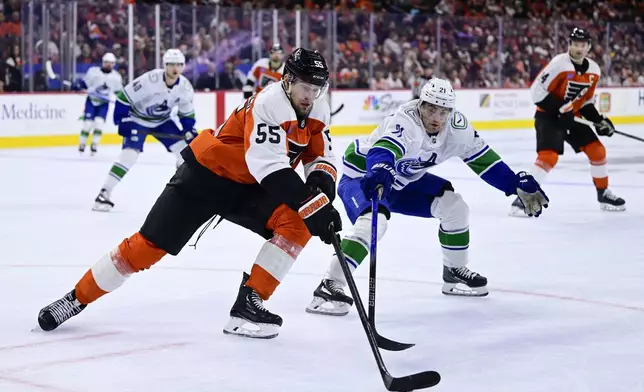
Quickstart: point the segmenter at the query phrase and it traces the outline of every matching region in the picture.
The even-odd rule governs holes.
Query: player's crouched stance
[[[150,268],[166,254],[177,255],[198,228],[216,214],[267,239],[257,256],[250,274],[244,274],[237,298],[230,312],[231,319],[224,329],[226,333],[258,338],[276,337],[283,319],[265,309],[264,304],[287,274],[298,256],[313,234],[327,243],[343,228],[340,216],[331,204],[335,193],[336,172],[328,128],[331,108],[324,99],[329,73],[325,61],[319,53],[298,48],[287,60],[285,77],[249,99],[235,111],[218,130],[204,130],[182,153],[186,163],[181,165],[151,209],[141,229],[102,257],[80,280],[71,292],[39,311],[38,322],[43,330],[50,331],[82,311],[87,305],[121,286],[131,274]],[[304,165],[305,183],[294,169],[301,161]]]
[[[338,192],[353,226],[340,245],[352,271],[366,258],[371,240],[371,200],[380,188],[383,193],[379,203],[378,240],[383,237],[392,213],[440,220],[438,239],[442,247],[443,261],[443,293],[447,295],[484,296],[488,294],[486,277],[467,269],[469,240],[469,207],[449,181],[426,172],[428,168],[441,163],[452,157],[459,157],[486,182],[508,195],[517,195],[529,213],[538,217],[549,201],[533,177],[524,172],[515,174],[477,134],[462,114],[454,110],[455,94],[449,82],[441,79],[432,79],[421,89],[420,98],[401,106],[395,115],[386,118],[369,136],[355,140],[347,149],[343,158],[344,172],[339,184]],[[334,315],[346,315],[353,301],[343,293],[346,281],[335,253],[326,275],[314,293],[314,299],[307,308],[307,312]]]

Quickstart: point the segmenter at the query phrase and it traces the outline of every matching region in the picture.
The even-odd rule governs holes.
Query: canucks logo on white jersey
[[[410,177],[414,176],[432,166],[436,165],[437,154],[434,152],[427,160],[423,160],[422,157],[412,158],[405,158],[401,159],[396,162],[395,167],[396,172],[405,177]]]

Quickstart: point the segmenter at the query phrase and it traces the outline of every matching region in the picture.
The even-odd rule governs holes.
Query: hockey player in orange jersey
[[[329,134],[330,108],[325,99],[329,72],[323,57],[319,53],[299,48],[287,59],[284,79],[250,98],[236,109],[218,130],[203,130],[182,153],[185,161],[170,180],[150,211],[141,229],[108,252],[93,265],[67,295],[42,309],[38,316],[39,326],[46,331],[53,330],[102,296],[118,288],[134,273],[150,268],[167,254],[177,255],[200,226],[216,215],[261,235],[267,240],[257,255],[249,275],[244,273],[237,298],[230,312],[230,320],[224,329],[225,333],[257,338],[276,337],[282,324],[281,317],[268,311],[263,305],[284,278],[311,236],[316,236],[327,243],[343,228],[340,216],[333,206],[337,177]],[[295,168],[302,162],[306,179],[302,180]]]
[[[595,107],[595,90],[601,76],[600,68],[596,62],[586,57],[591,47],[591,36],[585,29],[576,28],[570,33],[568,53],[557,54],[537,76],[530,88],[533,101],[537,106],[535,117],[535,126],[537,138],[537,158],[531,170],[531,174],[539,183],[543,182],[547,174],[555,167],[559,156],[564,154],[564,142],[568,143],[576,153],[582,152],[586,154],[590,163],[590,170],[597,194],[597,199],[602,210],[613,211],[625,211],[625,201],[608,190],[608,176],[606,154],[606,150],[597,135],[612,137],[615,129],[610,119],[600,114]],[[517,197],[512,204],[511,216],[526,216]],[[575,116],[582,117],[595,123],[595,130],[574,120]]]
[[[275,44],[271,49],[269,58],[261,58],[253,65],[247,76],[247,81],[245,86],[243,87],[244,99],[248,98],[254,94],[260,92],[270,84],[280,81],[284,72],[283,53],[284,53],[282,48],[279,44]]]

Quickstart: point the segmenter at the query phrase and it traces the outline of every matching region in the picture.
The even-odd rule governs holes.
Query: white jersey
[[[167,87],[165,80],[165,70],[157,69],[145,73],[124,87],[122,91],[116,95],[117,101],[130,107],[130,119],[141,126],[153,128],[172,118],[173,110],[177,110],[178,117],[194,117],[194,90],[188,79],[181,75],[173,87]]]
[[[109,103],[112,95],[123,89],[123,80],[120,74],[114,70],[108,73],[104,73],[98,65],[90,68],[83,79],[87,87],[88,96],[91,102],[95,106],[97,106]]]
[[[410,183],[420,179],[430,167],[437,165],[453,157],[459,157],[481,177],[497,163],[502,162],[500,157],[481,139],[463,114],[454,110],[442,131],[436,136],[429,136],[422,125],[417,108],[418,100],[413,100],[398,108],[395,113],[385,118],[382,122],[370,135],[356,139],[347,150],[343,158],[344,174],[353,178],[364,176],[367,170],[366,159],[369,150],[377,148],[392,152],[394,159],[394,167],[397,174],[393,189],[400,190]]]

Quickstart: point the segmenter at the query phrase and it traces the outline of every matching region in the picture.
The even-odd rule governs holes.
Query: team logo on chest
[[[564,100],[570,101],[575,99],[585,88],[590,88],[591,84],[582,82],[572,81],[568,81],[564,98]]]
[[[437,154],[435,152],[426,160],[422,160],[421,156],[420,158],[408,158],[399,160],[396,164],[396,172],[405,177],[410,177],[432,166],[436,165]]]
[[[165,100],[161,103],[159,103],[151,106],[146,109],[146,113],[151,117],[159,117],[168,115],[170,113],[171,109],[168,105],[167,100]]]

